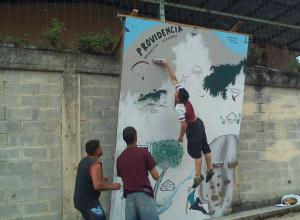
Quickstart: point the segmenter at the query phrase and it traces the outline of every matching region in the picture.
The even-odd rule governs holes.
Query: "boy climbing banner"
[[[155,201],[161,220],[178,219],[196,220],[220,216],[230,212],[235,186],[235,172],[237,152],[237,142],[240,128],[245,76],[243,71],[246,63],[248,43],[248,36],[239,34],[157,21],[131,17],[126,17],[123,56],[116,148],[116,159],[127,146],[122,138],[122,130],[129,125],[135,127],[138,133],[138,146],[147,146],[157,163],[157,169],[162,174],[158,182],[152,182],[155,193]],[[192,188],[194,172],[194,160],[187,154],[187,145],[185,137],[182,148],[168,147],[168,143],[175,143],[169,140],[177,140],[180,124],[174,110],[174,89],[164,68],[152,62],[154,58],[167,59],[181,84],[189,93],[196,115],[203,120],[206,130],[207,140],[212,152],[213,165],[215,174],[210,182],[203,181],[196,189]],[[116,191],[112,192],[111,220],[123,220],[125,213],[125,201],[122,197],[122,191]],[[202,172],[205,177],[206,168],[204,159],[203,161]],[[114,181],[121,181],[115,173]]]

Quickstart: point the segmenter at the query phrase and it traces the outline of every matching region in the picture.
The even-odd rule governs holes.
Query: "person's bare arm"
[[[187,125],[185,119],[184,121],[180,121],[180,133],[178,138],[178,142],[183,142],[183,138],[186,132]]]
[[[152,177],[154,180],[158,180],[159,178],[159,174],[155,167],[151,170],[150,169],[150,173]]]
[[[94,189],[97,191],[102,191],[115,190],[119,190],[121,185],[118,183],[108,183],[103,180],[103,177],[101,165],[100,163],[95,163],[97,164],[92,165],[90,172],[93,184]]]
[[[177,79],[176,74],[172,69],[170,65],[166,59],[163,63],[163,65],[165,68],[168,74],[173,85],[175,86],[179,84]]]

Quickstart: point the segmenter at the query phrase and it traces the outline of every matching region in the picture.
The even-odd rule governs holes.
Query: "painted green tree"
[[[141,96],[138,100],[138,102],[145,101],[149,99],[149,100],[158,101],[161,97],[163,94],[167,94],[167,91],[165,90],[157,90],[159,91],[153,90],[153,92],[151,92],[145,95],[141,95]]]
[[[214,97],[220,96],[221,94],[223,99],[226,99],[227,87],[231,84],[235,85],[235,81],[237,76],[241,73],[241,69],[245,66],[246,62],[246,59],[242,59],[239,63],[235,65],[229,64],[223,64],[211,67],[212,73],[204,78],[203,87],[204,90],[209,91],[210,95]]]
[[[169,167],[175,168],[179,166],[181,164],[183,155],[183,149],[180,143],[174,140],[173,140],[167,139],[169,140],[162,140],[154,142],[151,143],[152,149],[152,155],[156,162],[158,166],[162,168],[162,171],[159,178],[156,183],[154,187],[154,196],[156,202],[157,192],[160,184],[166,172]]]

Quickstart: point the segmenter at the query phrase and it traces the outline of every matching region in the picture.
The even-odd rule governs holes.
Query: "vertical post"
[[[165,22],[165,5],[164,0],[159,0],[159,10],[160,20],[164,22]]]
[[[78,216],[79,213],[75,210],[73,203],[73,196],[75,184],[75,180],[77,168],[78,163],[81,157],[80,136],[80,95],[79,91],[80,87],[80,80],[79,75],[76,70],[77,57],[73,54],[66,54],[65,57],[65,70],[63,73],[62,92],[63,90],[62,99],[62,192],[63,196],[62,200],[63,210],[63,220],[72,219],[79,219]]]

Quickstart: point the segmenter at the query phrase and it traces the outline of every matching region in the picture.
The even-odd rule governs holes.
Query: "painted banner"
[[[237,152],[237,142],[240,128],[245,76],[243,70],[246,63],[248,43],[248,36],[239,34],[195,27],[174,23],[169,23],[132,17],[126,17],[123,56],[116,148],[116,159],[127,146],[122,138],[122,130],[129,125],[135,127],[138,133],[138,145],[147,147],[157,161],[157,168],[161,175],[160,180],[152,182],[155,193],[155,200],[161,220],[181,219],[192,220],[206,219],[223,215],[230,212],[235,183],[235,172]],[[196,115],[204,121],[208,142],[211,148],[215,174],[209,183],[202,182],[196,189],[192,189],[194,173],[194,160],[188,155],[186,147],[186,140],[183,141],[183,152],[171,152],[173,148],[158,149],[170,140],[177,140],[180,128],[180,124],[174,109],[174,89],[164,68],[152,62],[154,58],[160,58],[167,59],[175,71],[176,75],[182,86],[186,88],[190,95],[190,100],[194,107]],[[125,201],[120,190],[112,193],[111,220],[125,220]],[[202,173],[206,172],[205,160],[203,160]],[[115,172],[114,181],[122,182]]]

